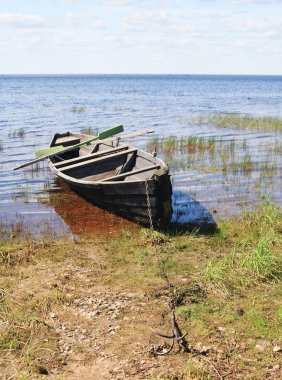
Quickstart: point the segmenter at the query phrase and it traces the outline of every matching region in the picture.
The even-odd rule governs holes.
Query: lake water
[[[100,210],[77,197],[50,172],[46,164],[36,171],[31,167],[21,171],[13,171],[13,167],[34,158],[34,151],[47,146],[53,134],[59,131],[79,131],[83,128],[92,127],[101,130],[123,123],[126,133],[152,128],[156,130],[155,136],[193,136],[211,138],[217,141],[247,141],[249,155],[254,163],[261,163],[269,157],[268,145],[281,144],[281,133],[217,128],[211,125],[194,123],[194,117],[219,113],[248,114],[258,116],[282,116],[282,77],[260,76],[251,76],[127,75],[59,75],[55,76],[0,76],[0,172],[0,221],[2,228],[8,230],[17,226],[36,236],[46,232],[57,235],[73,232],[78,233],[86,228],[97,231],[102,228],[111,232],[118,228],[131,228],[129,223]],[[265,175],[258,190],[258,180],[262,170],[252,170],[252,174],[244,176],[242,172],[227,176],[215,171],[207,171],[181,163],[186,157],[174,151],[174,157],[170,157],[174,195],[173,199],[174,211],[173,220],[180,222],[199,222],[216,218],[223,218],[239,214],[243,209],[256,203],[262,194],[268,194],[271,200],[278,205],[282,205],[281,184],[281,154],[273,155],[272,166],[276,168],[269,180]],[[146,150],[152,135],[136,139],[133,144]],[[171,158],[179,160],[174,164]]]

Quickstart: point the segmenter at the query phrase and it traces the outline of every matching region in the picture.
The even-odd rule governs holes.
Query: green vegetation
[[[147,150],[151,152],[155,151],[164,157],[169,166],[172,173],[181,171],[189,173],[193,170],[198,172],[207,174],[220,175],[219,180],[222,184],[227,181],[234,189],[240,187],[241,202],[247,201],[248,194],[252,194],[252,199],[259,199],[261,193],[268,193],[279,188],[282,184],[281,179],[281,141],[276,137],[271,140],[266,144],[254,146],[244,138],[226,140],[193,136],[177,138],[173,135],[166,138],[155,138],[149,141],[147,145]],[[223,193],[219,193],[219,198],[222,194]],[[202,177],[198,180],[202,181]]]
[[[188,153],[195,153],[212,152],[215,150],[216,140],[212,138],[206,139],[202,137],[188,136],[190,137],[182,137],[178,139],[174,136],[170,136],[166,138],[155,138],[150,141],[149,142],[147,147],[149,151],[158,151],[156,152],[162,151],[166,153],[167,155],[171,155],[177,152],[190,154]]]
[[[58,348],[66,335],[60,326],[68,326],[72,335],[81,326],[96,337],[94,341],[80,341],[72,350],[90,359],[99,357],[101,349],[93,352],[94,342],[100,341],[97,332],[104,327],[97,323],[119,324],[119,332],[107,346],[107,335],[102,337],[107,352],[119,358],[129,358],[128,363],[133,366],[143,360],[147,378],[207,380],[217,378],[214,367],[223,376],[234,371],[245,379],[261,379],[279,375],[275,371],[281,354],[272,352],[274,346],[281,346],[282,320],[281,286],[282,274],[282,211],[264,198],[255,211],[243,213],[242,217],[222,222],[214,235],[201,235],[197,233],[169,231],[153,233],[145,229],[93,236],[79,242],[64,240],[17,240],[16,234],[9,240],[0,239],[0,317],[1,321],[0,338],[0,365],[5,373],[12,375],[15,368],[19,373],[31,375],[55,371],[58,375],[62,373],[62,355]],[[207,356],[180,355],[175,352],[162,359],[162,370],[156,365],[154,372],[150,372],[156,359],[148,356],[150,344],[158,339],[148,327],[156,326],[159,331],[169,332],[169,311],[167,303],[168,291],[174,296],[176,304],[176,317],[181,329],[188,332],[187,338],[191,348],[200,351],[204,345],[209,347]],[[121,316],[109,322],[103,311],[99,317],[83,318],[77,311],[83,297],[95,296],[103,292],[109,295],[137,292],[144,295],[140,305],[133,299]],[[91,302],[87,302],[81,306],[83,313]],[[13,369],[8,365],[10,359],[14,362]],[[172,286],[168,290],[166,277]]]
[[[14,137],[18,137],[22,138],[25,137],[26,133],[25,129],[24,128],[20,128],[20,129],[12,131],[9,132],[9,137],[16,138]]]
[[[76,113],[84,113],[86,110],[86,108],[84,107],[73,106],[71,109],[71,112]]]
[[[193,121],[200,124],[208,124],[213,125],[220,128],[226,128],[249,129],[271,131],[282,131],[282,117],[262,116],[254,116],[246,114],[241,115],[239,114],[229,113],[231,114],[213,114],[205,116],[200,116],[196,117]]]
[[[98,135],[99,131],[99,129],[98,128],[90,127],[84,127],[83,129],[82,127],[80,131],[82,134],[95,135],[93,136]]]

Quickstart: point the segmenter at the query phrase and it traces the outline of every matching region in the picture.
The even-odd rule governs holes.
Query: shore
[[[211,235],[194,232],[172,230],[163,233],[142,229],[117,231],[107,235],[92,235],[79,239],[44,239],[36,240],[13,237],[0,241],[0,285],[1,293],[0,364],[2,379],[35,379],[39,378],[62,379],[278,379],[281,374],[282,340],[282,313],[281,290],[282,266],[281,256],[282,246],[282,211],[264,199],[254,212],[219,223],[219,230]],[[171,296],[175,307],[175,316],[180,329],[186,336],[190,352],[178,352],[177,344],[169,355],[159,356],[154,354],[156,350],[162,352],[170,342],[156,335],[151,328],[170,336],[170,314]]]

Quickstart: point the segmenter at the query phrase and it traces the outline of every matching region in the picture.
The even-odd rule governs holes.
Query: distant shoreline
[[[70,77],[74,76],[81,77],[85,76],[86,77],[182,77],[180,78],[187,77],[192,77],[196,78],[203,77],[209,78],[208,77],[228,78],[232,77],[237,78],[247,78],[251,77],[256,78],[282,78],[282,74],[274,74],[276,75],[270,74],[174,74],[148,73],[144,74],[140,73],[111,73],[113,74],[105,73],[86,73],[82,74],[78,73],[21,73],[15,73],[13,74],[0,74],[0,77],[61,77]]]

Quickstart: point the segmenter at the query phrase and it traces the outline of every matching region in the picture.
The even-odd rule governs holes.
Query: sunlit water
[[[246,113],[258,116],[270,115],[282,117],[282,77],[214,76],[0,76],[0,168],[1,172],[0,185],[0,222],[3,229],[13,225],[37,236],[43,233],[62,235],[72,232],[79,233],[77,223],[68,215],[68,209],[79,203],[81,229],[92,218],[89,229],[96,230],[99,226],[93,221],[104,220],[100,224],[106,229],[110,223],[126,228],[123,221],[107,214],[86,203],[82,206],[80,202],[49,170],[45,163],[39,171],[31,167],[21,171],[13,171],[13,167],[34,158],[34,151],[47,146],[54,132],[71,130],[78,131],[85,127],[98,128],[102,130],[122,123],[128,133],[145,129],[156,129],[156,136],[200,136],[217,140],[237,141],[245,139],[248,143],[248,151],[254,163],[266,160],[269,155],[267,147],[275,142],[281,143],[281,134],[270,132],[245,131],[226,128],[220,129],[210,125],[199,125],[192,122],[194,116],[218,113]],[[259,190],[257,187],[260,171],[253,170],[251,174],[207,172],[200,170],[195,166],[187,167],[185,155],[176,152],[170,157],[173,188],[173,221],[182,223],[189,222],[208,222],[215,218],[221,218],[237,215],[246,207],[250,207],[257,202],[262,194],[268,194],[271,200],[280,206],[282,202],[281,187],[281,155],[275,155],[276,171],[275,178],[260,180]],[[54,206],[54,194],[65,195],[67,200],[63,209]],[[136,139],[131,143],[145,149],[151,136]],[[72,112],[73,107],[83,107],[83,112]]]

